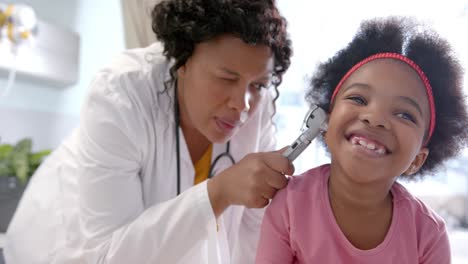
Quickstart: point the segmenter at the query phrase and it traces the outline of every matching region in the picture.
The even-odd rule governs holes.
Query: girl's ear
[[[321,132],[321,135],[324,139],[326,136],[327,131],[325,130]]]
[[[330,112],[327,113],[327,118],[326,122],[324,126],[324,130],[321,131],[321,134],[325,141],[326,145],[328,145],[326,141],[326,138],[329,125],[330,116]]]
[[[421,148],[420,152],[417,154],[413,161],[408,168],[404,173],[406,175],[412,175],[418,172],[419,170],[423,165],[426,160],[429,153],[429,149],[424,147],[425,148]]]
[[[328,150],[329,143],[328,140],[327,131],[327,130],[321,132],[322,134],[321,133],[323,140],[324,144],[325,142],[325,146]]]

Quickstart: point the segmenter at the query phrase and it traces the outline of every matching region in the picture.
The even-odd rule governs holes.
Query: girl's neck
[[[368,184],[353,182],[349,176],[344,174],[338,169],[332,167],[330,174],[328,188],[330,205],[336,221],[341,231],[350,243],[355,247],[362,250],[368,250],[376,247],[383,242],[391,225],[393,210],[392,197],[390,192],[391,184],[383,183],[376,183]]]
[[[351,178],[338,168],[331,167],[328,188],[330,202],[335,207],[342,207],[357,212],[361,211],[370,213],[379,211],[383,208],[387,208],[392,203],[392,199],[390,190],[393,182],[381,182],[364,184],[362,183],[352,181]]]

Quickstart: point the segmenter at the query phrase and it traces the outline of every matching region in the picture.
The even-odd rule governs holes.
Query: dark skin
[[[187,146],[188,146],[190,155],[191,157],[192,163],[195,164],[199,161],[211,143],[202,135],[195,129],[191,127],[188,127],[183,123],[182,122],[181,127],[183,131]],[[187,137],[185,135],[192,135]]]
[[[242,112],[247,112],[249,116],[254,113],[262,96],[262,88],[268,84],[273,65],[270,48],[260,45],[255,46],[244,43],[241,39],[228,35],[222,35],[210,40],[197,44],[191,57],[177,70],[178,80],[178,91],[180,115],[180,124],[193,162],[198,161],[211,143],[224,143],[241,127],[240,118]],[[219,120],[228,126],[228,130],[221,130],[218,124]]]
[[[272,71],[274,63],[270,48],[263,45],[251,45],[234,36],[225,34],[196,45],[192,55],[183,66],[177,70],[178,99],[180,107],[180,123],[192,161],[194,165],[206,151],[209,145],[213,143],[225,143],[243,126],[242,116],[251,116],[256,110],[259,102],[265,94]],[[283,173],[290,175],[295,171],[289,160],[281,155],[282,151],[250,154],[209,180],[207,184],[209,197],[215,217],[220,216],[229,205],[241,205],[251,208],[260,208],[266,206],[277,191],[287,185],[287,180]]]
[[[375,248],[384,241],[392,222],[393,204],[390,190],[399,175],[405,174],[410,175],[416,172],[424,163],[429,152],[427,148],[422,146],[429,123],[429,106],[424,86],[415,72],[403,62],[387,59],[381,59],[364,65],[349,77],[336,97],[330,116],[328,129],[325,138],[332,157],[329,185],[329,196],[330,204],[338,226],[351,244],[362,250]]]
[[[329,185],[329,197],[332,209],[336,220],[341,230],[348,240],[356,247],[363,250],[374,248],[384,241],[384,239],[391,224],[393,211],[392,198],[390,194],[384,197],[379,201],[370,201],[365,205],[363,201],[364,197],[361,197],[359,201],[353,201],[353,197],[342,197],[343,195],[337,194],[333,187]],[[366,194],[370,196],[379,196],[374,194]]]

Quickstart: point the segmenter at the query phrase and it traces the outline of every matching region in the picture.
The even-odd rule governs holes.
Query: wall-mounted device
[[[33,9],[29,6],[12,4],[8,5],[0,3],[0,77],[8,77],[8,83],[12,83],[16,74],[18,78],[55,87],[66,87],[74,84],[78,81],[79,63],[79,55],[80,39],[77,33],[67,30],[37,19]],[[5,87],[0,87],[0,97],[2,92],[5,93]]]

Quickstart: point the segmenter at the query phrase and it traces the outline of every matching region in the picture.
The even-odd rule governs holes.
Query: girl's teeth
[[[377,148],[377,146],[373,143],[366,143],[364,140],[353,137],[351,140],[351,143],[355,145],[360,145],[370,150],[374,150],[376,153],[381,154],[385,154],[385,152],[386,152],[384,148]]]
[[[375,151],[379,154],[384,154],[385,152],[385,150],[383,149],[379,149]]]

